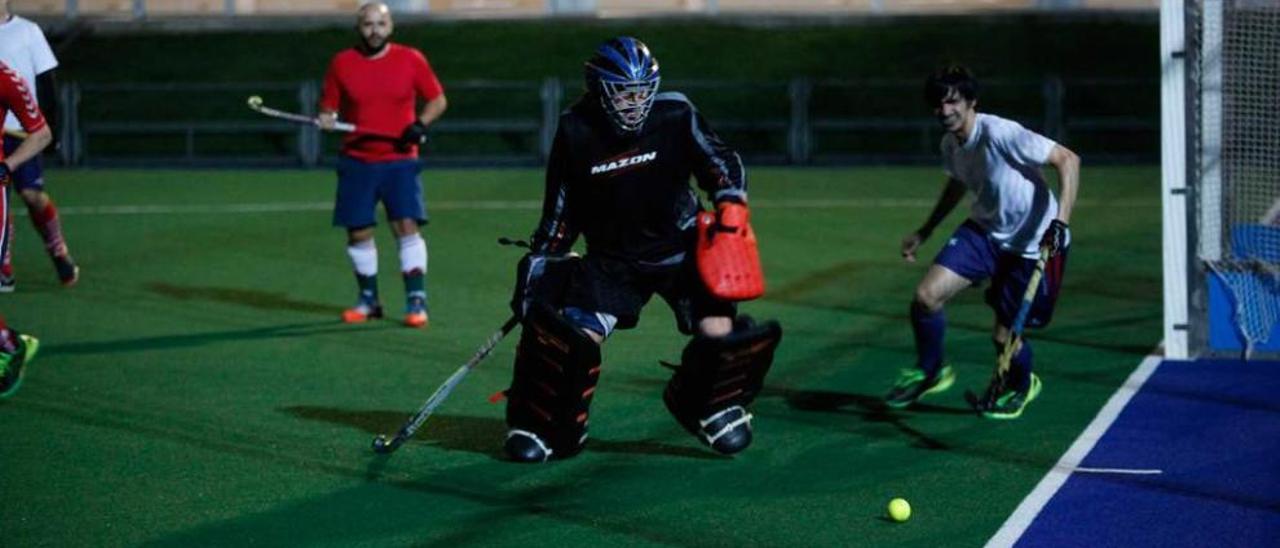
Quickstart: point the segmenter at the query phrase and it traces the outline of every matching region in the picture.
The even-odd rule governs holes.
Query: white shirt
[[[33,97],[37,95],[36,76],[58,66],[58,62],[39,26],[33,22],[14,14],[7,22],[0,23],[0,60],[9,66],[26,80]],[[4,121],[4,128],[21,130],[21,125],[11,112]]]
[[[969,218],[987,230],[988,236],[1003,250],[1031,258],[1038,257],[1040,236],[1058,212],[1058,203],[1042,176],[1040,167],[1046,163],[1056,143],[1012,121],[988,114],[978,113],[972,132],[963,144],[952,133],[945,134],[941,143],[944,166],[948,176],[961,182],[975,194]]]

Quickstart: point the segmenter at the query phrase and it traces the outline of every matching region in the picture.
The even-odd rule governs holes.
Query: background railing
[[[65,164],[78,165],[314,166],[331,163],[341,136],[259,116],[245,107],[245,97],[258,94],[274,107],[314,115],[318,94],[317,81],[248,83],[70,84],[62,88],[61,156]],[[918,81],[877,79],[851,80],[795,80],[778,82],[664,81],[664,89],[684,91],[705,114],[713,127],[750,162],[758,164],[820,165],[936,163],[941,129],[921,101]],[[1047,77],[1037,81],[992,80],[984,83],[980,109],[998,113],[1070,146],[1093,162],[1106,163],[1156,161],[1158,148],[1158,115],[1135,111],[1133,96],[1156,94],[1156,83],[1135,79],[1065,79]],[[462,81],[449,83],[450,111],[433,127],[429,161],[445,165],[538,165],[547,157],[559,112],[577,98],[580,87],[549,78],[542,81]]]
[[[746,0],[387,0],[388,4],[399,13],[472,17],[531,17],[552,15],[616,17],[681,14],[877,14],[983,12],[1025,10],[1070,10],[1074,9],[1151,10],[1158,8],[1158,0],[947,0]],[[233,16],[252,15],[351,14],[360,2],[356,0],[23,0],[21,10],[25,13],[43,15],[59,15],[71,18],[86,16],[122,17],[140,19],[156,16]]]

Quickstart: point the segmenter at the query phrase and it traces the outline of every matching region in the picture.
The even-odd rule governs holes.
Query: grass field
[[[1053,326],[1032,336],[1045,390],[1020,421],[984,422],[963,409],[962,388],[984,386],[991,368],[990,313],[973,290],[949,306],[948,351],[960,375],[958,387],[908,412],[883,412],[876,401],[914,354],[906,313],[912,288],[925,267],[897,259],[899,238],[923,219],[943,183],[937,169],[753,170],[752,199],[769,285],[766,297],[743,307],[749,314],[780,319],[786,333],[765,391],[755,405],[757,442],[737,458],[722,458],[701,447],[666,415],[658,397],[667,376],[658,359],[676,359],[682,346],[664,304],[653,301],[635,331],[621,332],[608,342],[588,450],[575,459],[536,467],[502,461],[503,408],[485,400],[509,381],[514,336],[470,376],[410,443],[386,460],[368,452],[370,437],[393,429],[504,320],[517,252],[493,244],[496,236],[526,236],[536,220],[542,178],[533,170],[427,171],[432,327],[416,332],[389,320],[355,327],[338,324],[338,312],[355,297],[340,230],[328,226],[334,177],[328,171],[54,171],[49,177],[73,251],[84,267],[81,285],[60,289],[26,217],[18,217],[17,293],[0,296],[0,308],[15,327],[40,337],[44,348],[20,393],[0,405],[0,543],[7,546],[236,545],[437,545],[930,546],[983,544],[1160,337],[1159,171],[1153,167],[1085,168],[1063,296]],[[390,234],[381,232],[383,299],[398,305],[402,295]],[[911,500],[915,515],[904,525],[883,519],[885,503],[897,495]],[[924,250],[930,257],[946,239],[942,229]]]

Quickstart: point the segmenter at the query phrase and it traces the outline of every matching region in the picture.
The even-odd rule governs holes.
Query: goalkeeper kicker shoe
[[[11,293],[15,291],[16,287],[16,278],[12,275],[5,275],[0,272],[0,293]]]
[[[1038,376],[1032,373],[1030,377],[1030,381],[1027,390],[1010,389],[1002,386],[995,386],[996,392],[982,412],[984,418],[999,420],[1012,420],[1020,417],[1027,405],[1037,397],[1041,390],[1042,384]]]
[[[13,353],[0,352],[0,399],[5,399],[16,393],[22,382],[25,368],[35,357],[39,348],[39,341],[34,337],[18,334],[16,347]]]
[[[504,450],[513,461],[524,463],[532,463],[545,462],[550,458],[553,451],[535,434],[524,430],[513,429],[508,432],[504,446]]]
[[[899,378],[885,398],[885,405],[893,409],[903,409],[917,402],[926,395],[944,392],[951,387],[955,380],[955,373],[949,365],[945,365],[932,376],[926,375],[926,373],[918,368],[902,369]]]

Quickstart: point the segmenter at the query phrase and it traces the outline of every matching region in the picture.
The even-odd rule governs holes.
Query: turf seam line
[[[1155,371],[1163,360],[1161,356],[1153,354],[1146,357],[1109,399],[1090,423],[1058,461],[1023,500],[995,534],[984,546],[988,548],[1013,546],[1018,540],[1053,496],[1066,482],[1073,471],[1079,470],[1079,465],[1118,417],[1128,403]]]

